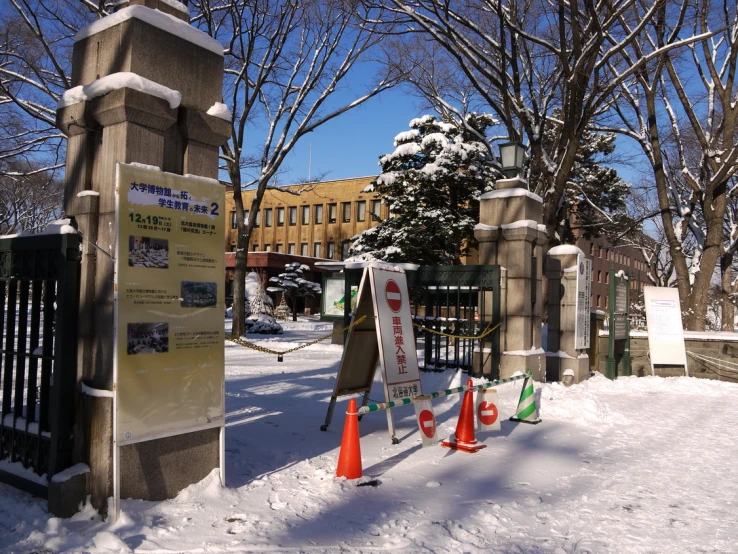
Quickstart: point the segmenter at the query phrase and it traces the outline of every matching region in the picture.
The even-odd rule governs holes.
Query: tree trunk
[[[733,287],[731,283],[733,257],[733,253],[726,253],[721,258],[721,297],[720,301],[721,307],[721,331],[734,332],[734,327],[735,307],[732,300]]]
[[[297,304],[298,300],[297,296],[293,296],[292,300],[293,308],[292,310],[293,320],[295,323],[297,320]]]

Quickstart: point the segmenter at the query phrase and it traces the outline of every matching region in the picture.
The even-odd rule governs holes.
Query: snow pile
[[[47,224],[46,228],[39,234],[42,235],[69,234],[77,234],[78,231],[71,224],[71,220],[67,218],[63,219],[54,220]]]
[[[563,244],[550,248],[547,254],[552,256],[557,255],[577,255],[581,254],[584,255],[583,251],[575,245],[567,245]]]
[[[540,415],[542,419],[566,420],[579,425],[590,425],[594,423],[607,425],[620,424],[627,424],[628,420],[623,416],[613,411],[598,393],[601,389],[609,386],[610,381],[600,374],[596,374],[594,377],[574,387],[567,387],[559,383],[550,383],[542,386],[540,396]],[[635,377],[630,379],[639,379]]]
[[[217,102],[207,110],[207,114],[224,120],[230,122],[232,119],[232,113],[226,104]]]
[[[166,100],[169,104],[170,108],[175,109],[181,104],[181,93],[130,72],[121,72],[109,75],[96,80],[89,84],[75,87],[64,92],[57,104],[57,109],[92,99],[122,88],[129,88]]]

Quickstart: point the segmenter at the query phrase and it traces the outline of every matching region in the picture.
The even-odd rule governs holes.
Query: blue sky
[[[311,143],[312,145],[312,177],[324,171],[328,173],[323,180],[330,180],[379,174],[378,157],[394,150],[393,139],[399,133],[407,129],[410,120],[423,114],[417,106],[417,99],[398,88],[387,91],[368,101],[363,105],[329,122],[302,139],[288,157],[278,179],[278,184],[289,184],[301,179],[307,178]]]

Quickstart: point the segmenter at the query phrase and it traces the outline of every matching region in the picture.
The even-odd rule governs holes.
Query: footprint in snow
[[[271,493],[268,501],[270,506],[272,510],[278,511],[283,509],[287,506],[287,502],[281,502],[277,493]]]

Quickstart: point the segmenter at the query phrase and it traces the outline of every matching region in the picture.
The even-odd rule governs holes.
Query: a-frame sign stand
[[[413,329],[409,295],[405,273],[388,264],[374,263],[365,268],[359,288],[356,305],[333,392],[327,412],[325,423],[321,426],[321,430],[326,431],[332,420],[337,397],[351,394],[364,393],[363,405],[366,405],[374,379],[377,362],[381,363],[383,382],[386,402],[422,395]],[[389,430],[393,444],[398,444],[392,410],[386,410]],[[367,318],[357,325],[352,324],[363,316]]]

